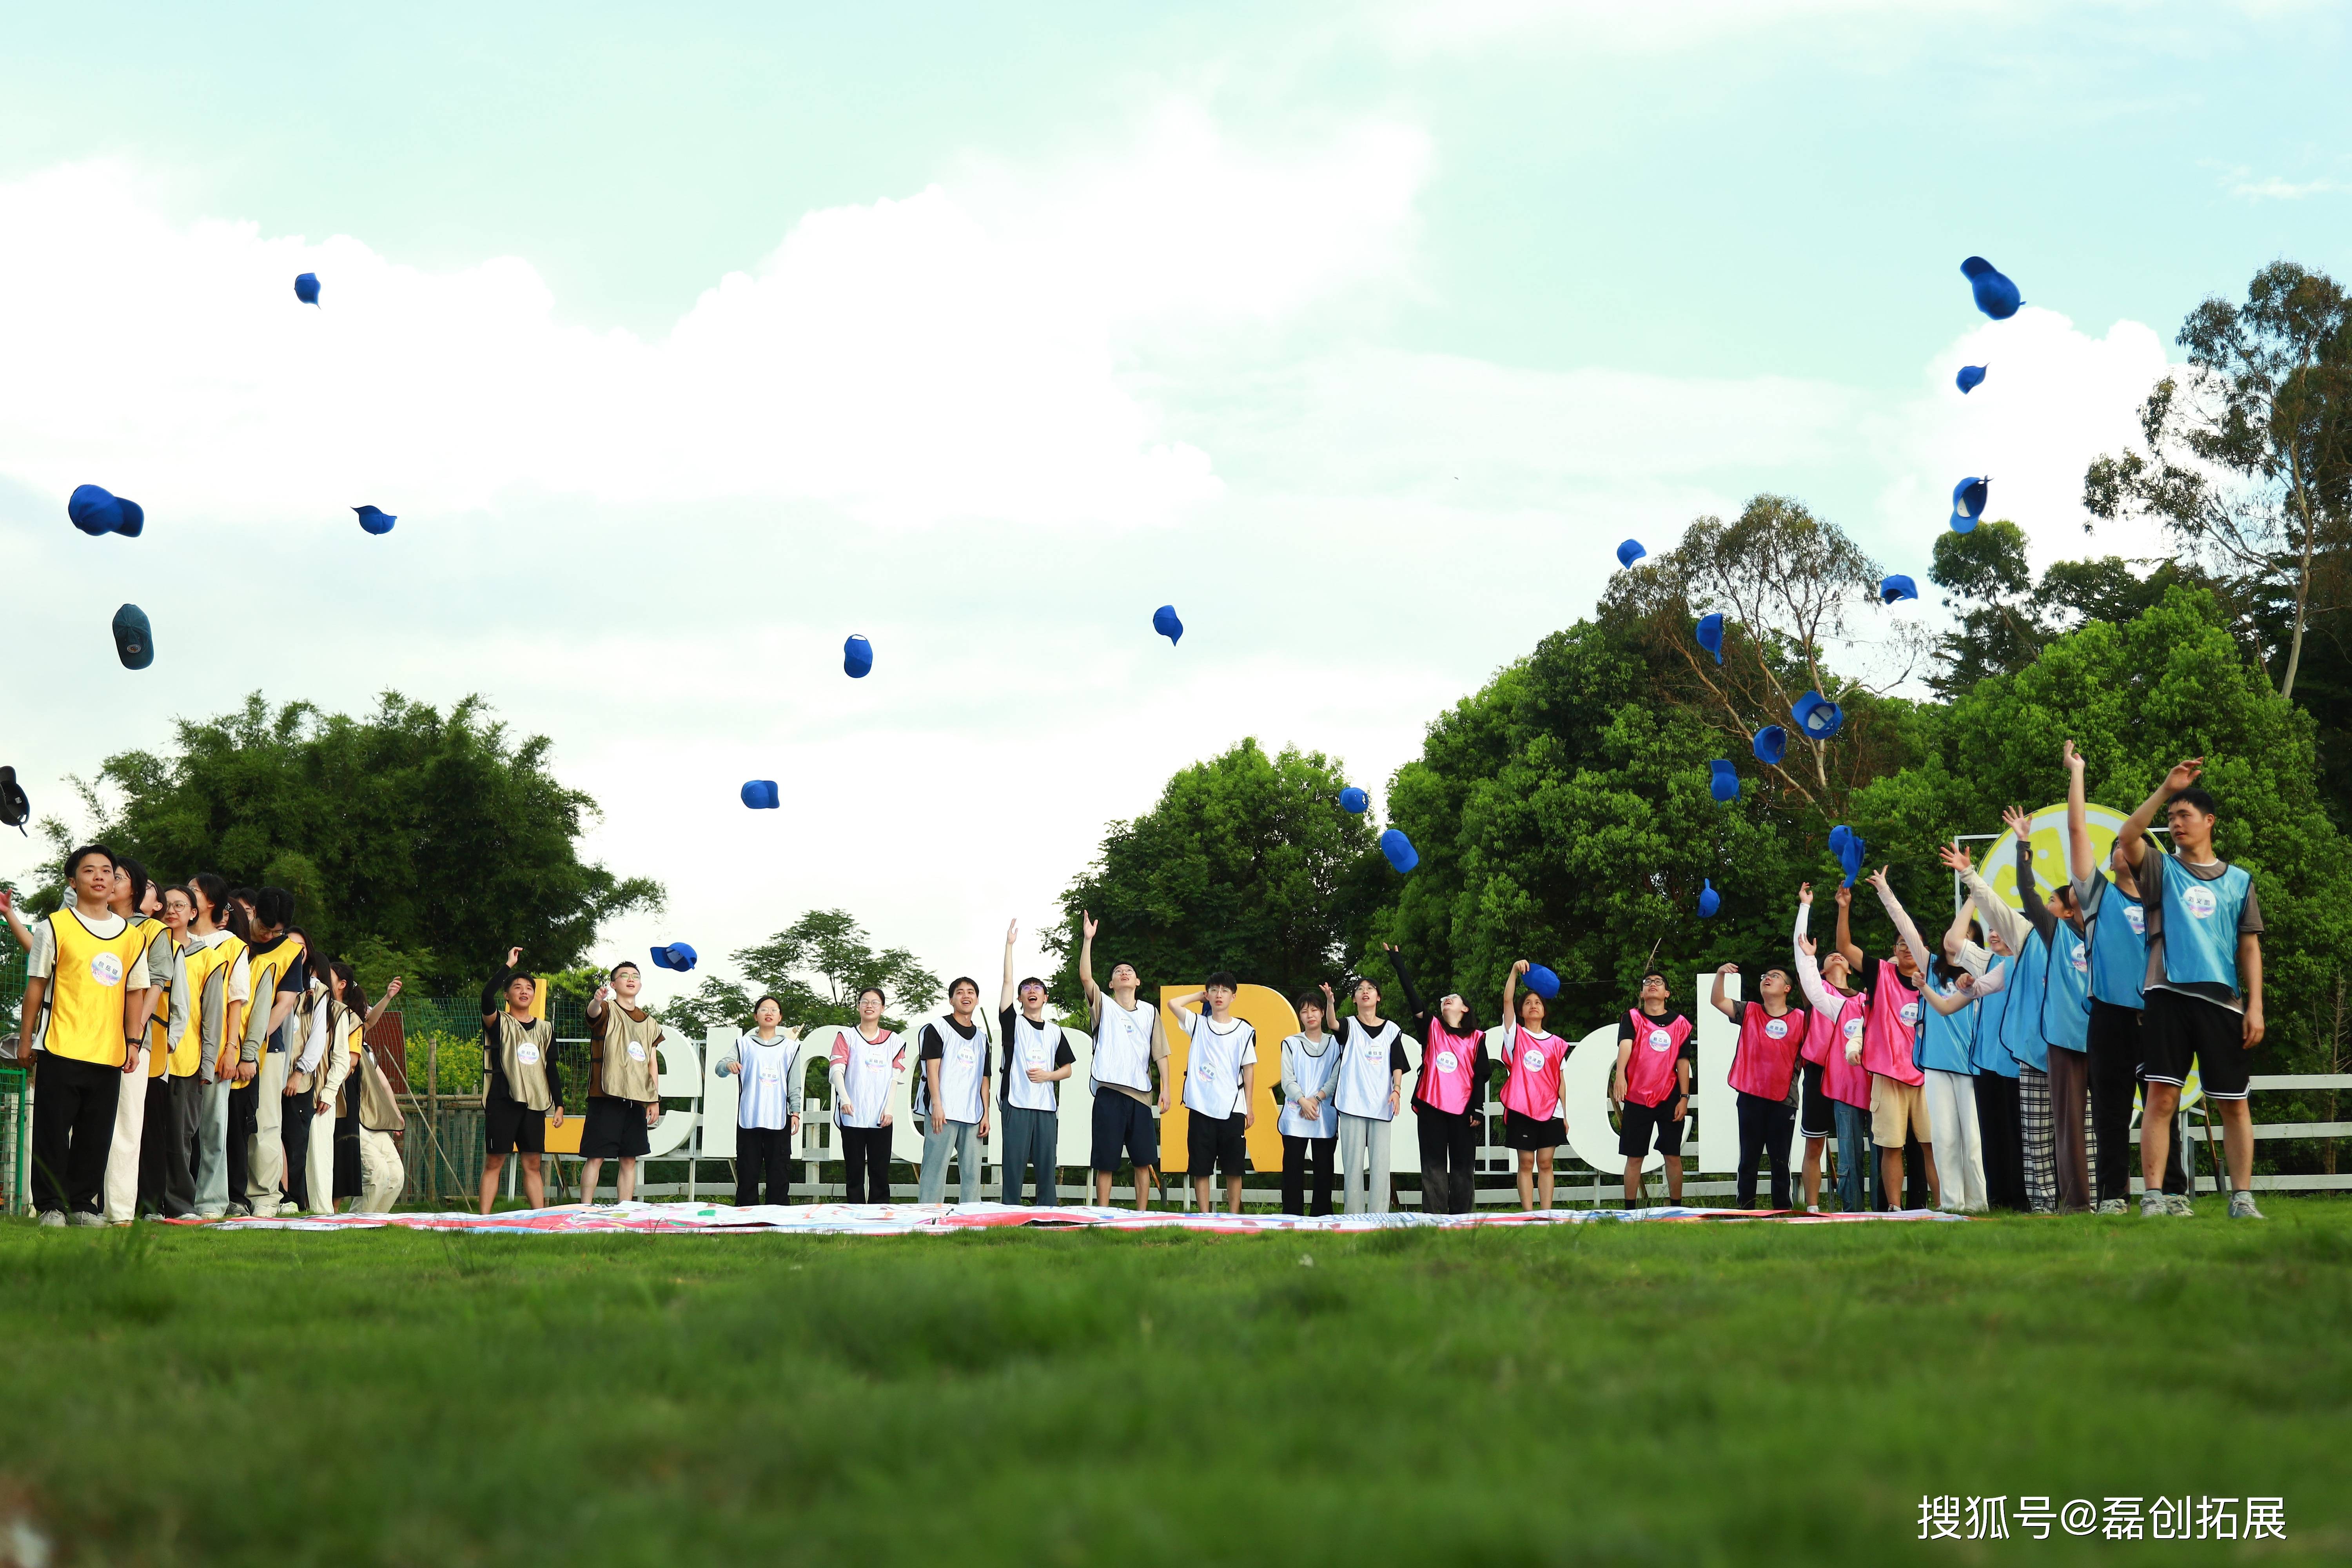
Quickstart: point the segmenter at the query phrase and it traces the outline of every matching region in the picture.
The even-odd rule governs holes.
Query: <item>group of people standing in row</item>
[[[156,885],[138,860],[92,844],[67,857],[65,901],[56,912],[27,922],[1,892],[0,914],[28,958],[19,1028],[33,1073],[32,1202],[43,1226],[129,1224],[137,1213],[174,1218],[333,1211],[336,1142],[357,1141],[360,1208],[389,1211],[403,1189],[399,1104],[366,1037],[400,983],[371,1008],[349,964],[310,953],[286,889],[232,888],[210,872],[179,885]]]

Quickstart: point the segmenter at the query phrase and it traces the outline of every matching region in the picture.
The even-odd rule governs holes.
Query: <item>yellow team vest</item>
[[[252,996],[243,1034],[243,1042],[255,1044],[265,1053],[267,1048],[268,1026],[279,980],[304,951],[300,938],[289,936],[268,954],[256,953],[248,960]]]
[[[654,1050],[662,1035],[661,1026],[648,1012],[634,1017],[616,997],[607,1000],[602,1024],[601,1058],[595,1088],[605,1097],[648,1103],[656,1098]]]
[[[126,978],[144,959],[147,933],[127,921],[122,931],[108,939],[94,934],[70,907],[47,916],[56,947],[56,962],[47,992],[47,1021],[41,1036],[41,1047],[54,1056],[121,1068],[126,1058],[126,1035],[123,1005]]]
[[[137,917],[150,934],[143,960],[147,963],[151,985],[156,984],[152,978],[157,948],[162,949],[165,977],[159,988],[159,999],[149,1026],[150,1064],[148,1075],[151,1079],[168,1077],[169,1054],[167,1049],[170,1010],[170,981],[176,950],[169,927],[149,917]]]
[[[545,1111],[552,1108],[554,1102],[544,1068],[553,1042],[553,1025],[542,1017],[520,1026],[509,1012],[499,1015],[500,1043],[499,1070],[503,1074],[509,1093],[531,1110]],[[485,1069],[490,1066],[486,1047]]]
[[[208,947],[190,946],[184,958],[191,1015],[177,1048],[172,1053],[170,1071],[173,1077],[198,1077],[208,1052],[217,1077],[226,1078],[235,1069],[233,1060],[225,1071],[220,1065],[224,1054],[234,1057],[234,1042],[226,1040],[226,984],[236,959],[246,953],[246,943],[233,934],[225,934],[221,941]]]

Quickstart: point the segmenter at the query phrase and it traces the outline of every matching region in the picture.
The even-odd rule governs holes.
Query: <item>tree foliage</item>
[[[693,993],[672,1000],[659,1011],[663,1020],[696,1036],[719,1026],[751,1026],[753,1007],[761,995],[774,995],[785,1024],[800,1029],[856,1023],[857,994],[869,984],[882,986],[887,1002],[884,1020],[893,1027],[903,1026],[894,1015],[920,1016],[940,996],[940,981],[902,946],[877,951],[863,926],[845,910],[811,910],[767,942],[732,952],[730,958],[748,975],[748,984],[705,974]]]
[[[660,907],[660,885],[642,878],[621,879],[575,852],[594,801],[552,776],[547,737],[515,738],[473,697],[444,714],[388,691],[366,718],[327,713],[299,700],[272,711],[257,691],[239,710],[208,721],[179,721],[170,752],[126,752],[110,756],[81,792],[100,839],[142,860],[160,880],[215,871],[234,884],[285,886],[297,898],[297,919],[315,950],[350,958],[366,977],[403,973],[412,985],[459,989],[495,967],[509,946],[522,946],[526,963],[545,973],[580,963],[603,921],[629,910]],[[42,826],[62,854],[70,835],[53,818]],[[38,908],[55,909],[63,889],[56,880],[41,890]]]

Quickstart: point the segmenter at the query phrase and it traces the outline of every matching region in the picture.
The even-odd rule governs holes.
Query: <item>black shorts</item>
[[[1239,1178],[1246,1173],[1245,1119],[1241,1113],[1215,1119],[1192,1110],[1188,1115],[1188,1174],[1196,1179],[1211,1175],[1213,1167],[1222,1167],[1222,1173],[1228,1178]]]
[[[1825,1068],[1822,1064],[1805,1061],[1801,1064],[1801,1099],[1800,1113],[1801,1131],[1807,1138],[1827,1138],[1834,1135],[1834,1102],[1828,1097],[1823,1087]]]
[[[649,1152],[649,1131],[645,1119],[645,1103],[616,1098],[601,1096],[589,1099],[580,1152],[584,1159],[640,1158]]]
[[[1556,1149],[1566,1142],[1564,1118],[1538,1120],[1506,1107],[1505,1140],[1507,1146],[1516,1151],[1540,1151]]]
[[[486,1152],[492,1154],[515,1152],[541,1153],[544,1149],[547,1113],[532,1110],[526,1104],[493,1090],[485,1095]]]
[[[1669,1158],[1679,1157],[1685,1121],[1669,1116],[1679,1096],[1671,1094],[1658,1107],[1647,1107],[1627,1100],[1621,1108],[1621,1130],[1619,1152],[1626,1158],[1645,1157],[1654,1143],[1655,1151]]]
[[[1150,1106],[1116,1089],[1106,1086],[1097,1089],[1093,1100],[1090,1168],[1097,1172],[1112,1173],[1118,1170],[1124,1148],[1128,1160],[1137,1168],[1156,1168],[1160,1160],[1158,1123]]]
[[[2141,1068],[2146,1081],[2183,1086],[2193,1058],[2205,1097],[2219,1100],[2241,1100],[2248,1099],[2252,1053],[2243,1047],[2242,1016],[2218,1004],[2171,991],[2147,991],[2141,1031]]]

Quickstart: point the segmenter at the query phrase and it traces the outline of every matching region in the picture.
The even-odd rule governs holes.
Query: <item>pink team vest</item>
[[[1508,1028],[1508,1074],[1501,1098],[1507,1108],[1540,1121],[1551,1120],[1559,1112],[1560,1068],[1568,1043],[1560,1037],[1536,1037],[1514,1023]]]
[[[1748,1003],[1744,1010],[1738,1045],[1728,1080],[1734,1089],[1771,1100],[1785,1100],[1799,1051],[1806,1047],[1808,1033],[1807,1012],[1794,1007],[1777,1019],[1770,1016],[1760,1003]]]
[[[1626,1072],[1626,1096],[1629,1102],[1654,1108],[1667,1100],[1677,1088],[1676,1064],[1693,1026],[1686,1017],[1677,1016],[1670,1020],[1653,1019],[1636,1007],[1628,1012],[1633,1035]]]
[[[1871,1072],[1913,1087],[1924,1084],[1924,1073],[1914,1063],[1914,1042],[1922,1005],[1917,989],[1904,983],[1891,960],[1876,964],[1865,1035],[1864,1067]]]
[[[1870,1102],[1869,1072],[1863,1065],[1847,1063],[1843,1044],[1848,1037],[1862,1039],[1865,1030],[1865,1001],[1859,994],[1843,998],[1835,1016],[1815,1009],[1812,1014],[1813,1038],[1808,1038],[1807,1058],[1819,1060],[1823,1068],[1823,1090],[1832,1100],[1866,1110]],[[1821,1055],[1815,1058],[1813,1039],[1819,1039]]]
[[[1454,1035],[1439,1020],[1431,1021],[1414,1098],[1447,1114],[1459,1115],[1467,1108],[1475,1086],[1472,1081],[1476,1037],[1475,1034]]]

